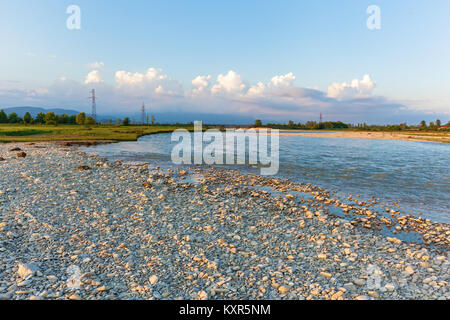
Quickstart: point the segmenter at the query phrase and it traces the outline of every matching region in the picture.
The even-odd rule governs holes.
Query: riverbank
[[[352,199],[350,203],[343,203],[333,198],[329,192],[313,186],[257,176],[244,176],[234,171],[202,170],[174,172],[148,171],[145,165],[132,166],[87,155],[78,151],[76,146],[48,143],[14,144],[0,145],[0,169],[3,175],[0,184],[0,297],[4,299],[449,299],[448,270],[449,226],[410,216],[400,216],[396,208],[386,208],[387,216],[370,211],[371,204]],[[80,268],[80,288],[73,291],[67,281]],[[408,231],[418,234],[418,244],[402,240]],[[343,217],[335,216],[336,209],[343,213]],[[18,158],[18,152],[25,152],[25,158]]]
[[[189,130],[193,130],[193,126],[185,125],[171,125],[133,126],[97,125],[92,126],[76,125],[60,125],[56,126],[46,125],[30,125],[0,124],[0,143],[19,142],[65,141],[83,142],[84,141],[103,141],[106,143],[110,142],[129,141],[135,141],[142,136],[152,134],[173,132],[176,128],[184,128]]]
[[[431,142],[450,143],[450,133],[446,132],[376,132],[352,131],[333,131],[311,132],[307,132],[303,131],[299,132],[294,132],[290,131],[288,132],[281,130],[279,135],[286,136],[320,137],[333,138],[347,138],[366,139],[397,140],[412,141]]]

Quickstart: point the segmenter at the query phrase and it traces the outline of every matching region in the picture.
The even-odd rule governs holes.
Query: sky
[[[420,0],[323,0],[317,1],[283,0],[209,1],[205,0],[129,1],[90,0],[86,1],[40,0],[0,0],[0,107],[24,106],[59,107],[89,112],[89,90],[96,88],[99,114],[114,114],[137,113],[144,101],[150,113],[213,114],[219,122],[222,115],[231,115],[237,119],[261,118],[265,121],[297,121],[318,120],[321,112],[324,119],[353,122],[382,123],[441,119],[444,123],[450,119],[450,12],[450,0]],[[67,20],[71,17],[66,8],[75,4],[80,10],[80,29],[68,29]],[[366,8],[375,4],[380,10],[380,29],[367,28],[367,21],[372,15]]]

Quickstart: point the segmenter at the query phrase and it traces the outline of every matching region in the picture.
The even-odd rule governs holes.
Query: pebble
[[[152,275],[149,279],[149,281],[151,285],[155,285],[158,281],[158,276],[154,275]]]
[[[364,286],[366,282],[364,281],[366,280],[360,279],[356,279],[352,282],[356,285],[359,286]]]
[[[253,175],[241,175],[237,171],[191,168],[184,174],[157,169],[151,173],[144,166],[112,162],[82,153],[73,146],[56,146],[50,143],[36,143],[35,147],[26,147],[27,157],[19,160],[12,159],[1,163],[2,177],[0,184],[0,280],[0,299],[126,299],[299,299],[444,299],[450,297],[447,275],[449,262],[445,254],[448,244],[448,226],[394,213],[398,220],[391,230],[397,232],[395,226],[400,225],[403,232],[411,229],[411,223],[417,223],[427,235],[426,243],[410,243],[396,234],[396,238],[387,238],[369,226],[378,226],[380,217],[392,219],[361,203],[334,201],[332,193],[315,186]],[[370,267],[378,267],[383,286],[378,290],[369,288]],[[333,217],[330,208],[347,210],[348,217]],[[81,287],[75,292],[68,291],[67,280]],[[7,145],[0,145],[0,154],[8,154]],[[194,181],[188,177],[194,174],[202,178]],[[88,166],[88,170],[76,170],[81,166]]]
[[[385,285],[385,289],[390,292],[396,291],[395,290],[395,285],[389,283]]]

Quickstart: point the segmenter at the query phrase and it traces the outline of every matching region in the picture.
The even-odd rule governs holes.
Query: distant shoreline
[[[315,131],[311,132],[300,130],[280,130],[280,136],[293,136],[312,137],[335,138],[348,138],[365,139],[388,140],[414,141],[423,142],[427,142],[450,143],[450,133],[430,133],[422,132],[418,133],[414,132],[379,132],[357,131],[322,131],[319,133]],[[254,128],[257,130],[269,130],[266,128]],[[299,132],[292,132],[297,131]]]

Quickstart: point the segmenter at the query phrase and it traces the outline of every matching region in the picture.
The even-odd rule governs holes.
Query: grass
[[[136,141],[140,136],[151,134],[170,132],[178,128],[185,128],[189,130],[193,130],[193,126],[183,125],[179,126],[171,125],[139,126],[127,126],[105,125],[86,126],[74,125],[60,125],[56,126],[46,125],[1,124],[0,125],[0,142],[26,142],[49,141],[126,141]],[[394,132],[388,131],[396,135],[406,135],[412,139],[417,139],[422,141],[450,143],[450,131],[431,132],[415,131],[398,131]],[[344,130],[326,130],[329,131],[354,131],[349,129]]]
[[[156,126],[126,126],[104,125],[88,126],[72,125],[60,125],[56,126],[40,125],[30,125],[0,124],[0,142],[26,142],[49,141],[91,141],[95,140],[100,141],[135,141],[140,137],[144,135],[159,133],[170,132],[178,128],[185,128],[192,131],[193,126],[174,126],[168,125]]]

